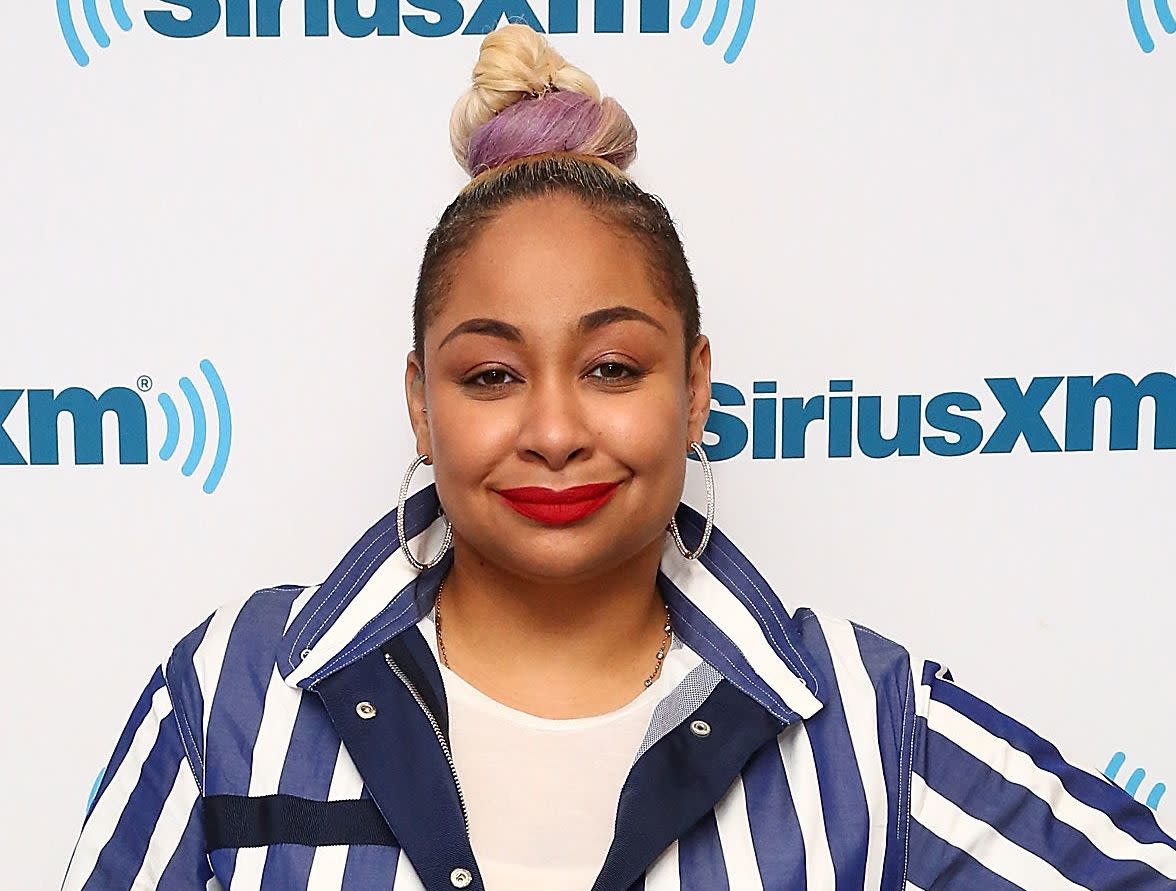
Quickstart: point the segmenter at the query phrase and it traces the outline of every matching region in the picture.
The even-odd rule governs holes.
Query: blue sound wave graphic
[[[93,806],[106,771],[106,767],[102,767],[93,783],[92,788],[88,797],[85,809],[86,816],[88,816]]]
[[[1146,775],[1146,772],[1141,768],[1137,768],[1122,785],[1122,789],[1135,798]],[[1104,771],[1104,775],[1113,782],[1117,782],[1117,777],[1126,760],[1126,755],[1122,752],[1116,752],[1110,760],[1107,767]],[[1166,785],[1161,782],[1154,783],[1145,803],[1152,810],[1158,809],[1160,801],[1166,791]]]
[[[66,43],[77,64],[84,67],[89,64],[90,58],[81,41],[74,23],[70,0],[56,0],[57,13],[62,33]],[[87,26],[96,43],[103,48],[110,46],[110,37],[99,16],[97,5],[98,0],[82,0],[82,8]],[[132,27],[132,21],[125,8],[124,0],[107,0],[115,22],[122,31],[129,31]]]
[[[1146,53],[1152,52],[1155,47],[1155,43],[1148,30],[1142,11],[1142,0],[1127,0],[1128,15],[1136,38],[1142,50]],[[1176,18],[1173,14],[1168,0],[1154,0],[1155,9],[1161,25],[1166,33],[1171,34],[1176,33]]]
[[[755,0],[737,0],[741,5],[739,16],[731,41],[724,54],[724,59],[729,65],[737,60],[745,45],[753,23],[756,5]],[[718,39],[730,13],[731,0],[714,0],[715,6],[711,19],[703,35],[703,42],[707,45],[713,45]],[[703,0],[690,0],[681,20],[682,28],[691,29],[699,20],[703,5]],[[1166,2],[1166,0],[1157,0],[1157,2]]]
[[[212,465],[203,485],[203,491],[208,494],[214,492],[223,476],[231,447],[232,431],[231,411],[222,381],[211,361],[204,359],[199,364],[212,393],[217,417],[217,443]],[[189,377],[182,377],[178,383],[187,403],[193,425],[192,443],[180,471],[187,477],[194,474],[204,453],[208,439],[208,424],[206,410],[198,392]],[[161,460],[171,460],[178,446],[181,432],[180,414],[170,394],[159,393],[158,400],[166,420],[166,437],[159,454]]]

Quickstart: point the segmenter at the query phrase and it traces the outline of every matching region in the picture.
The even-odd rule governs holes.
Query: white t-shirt
[[[647,731],[654,708],[701,659],[675,637],[658,678],[623,707],[606,714],[572,719],[547,719],[509,707],[477,689],[439,661],[448,704],[450,747],[468,811],[472,845],[487,891],[551,891],[588,891],[598,874],[612,840],[620,791]],[[421,629],[436,654],[433,612]]]

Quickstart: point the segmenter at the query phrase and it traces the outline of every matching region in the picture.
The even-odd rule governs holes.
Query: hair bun
[[[473,73],[473,85],[457,100],[450,119],[450,140],[457,162],[472,176],[519,157],[551,151],[570,151],[605,158],[624,170],[636,155],[636,131],[630,118],[615,100],[602,97],[596,82],[585,72],[566,61],[550,44],[545,36],[524,24],[514,23],[492,31],[483,39]]]

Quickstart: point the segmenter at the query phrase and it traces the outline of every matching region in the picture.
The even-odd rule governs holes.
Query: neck
[[[657,653],[665,638],[665,605],[656,585],[662,542],[658,540],[626,561],[593,577],[567,580],[523,576],[494,565],[471,550],[455,533],[453,563],[445,578],[440,601],[443,639],[449,667],[484,693],[512,707],[545,717],[569,718],[609,712],[629,702],[645,688],[644,682],[658,667]]]

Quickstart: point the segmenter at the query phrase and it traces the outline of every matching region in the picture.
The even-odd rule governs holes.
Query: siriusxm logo
[[[896,411],[883,417],[882,396],[853,394],[853,380],[830,380],[829,395],[779,396],[777,381],[757,381],[752,384],[751,417],[729,409],[748,405],[744,392],[726,383],[712,384],[712,406],[705,430],[714,438],[703,445],[712,460],[726,460],[741,454],[750,444],[752,459],[804,458],[808,437],[815,432],[827,445],[827,457],[852,457],[856,452],[872,458],[929,454],[951,457],[973,453],[1009,453],[1022,438],[1030,452],[1089,451],[1094,450],[1095,408],[1100,398],[1110,404],[1109,450],[1138,450],[1141,402],[1145,396],[1154,399],[1154,449],[1176,449],[1176,376],[1156,371],[1135,382],[1125,374],[1111,372],[1096,380],[1091,376],[1035,377],[1023,389],[1016,378],[988,378],[984,380],[1002,415],[992,426],[969,414],[983,411],[980,399],[971,393],[954,391],[927,397],[915,394],[898,396]],[[1063,440],[1061,444],[1041,414],[1065,382]],[[938,435],[924,435],[927,427]]]
[[[581,0],[285,0],[287,24],[290,10],[300,8],[299,36],[324,38],[334,33],[353,38],[410,34],[420,37],[446,37],[454,34],[483,35],[504,21],[521,22],[546,33],[575,33],[587,27],[599,34],[636,30],[647,35],[671,32],[671,0],[583,0],[583,10],[592,22],[581,22]],[[171,38],[195,38],[219,31],[229,37],[283,37],[283,0],[155,0],[167,8],[144,11],[145,24],[156,34]],[[701,41],[710,47],[728,33],[723,59],[729,64],[738,60],[750,33],[757,3],[751,0],[675,0],[683,9],[678,22],[684,31],[705,25]],[[98,47],[110,46],[110,35],[98,8],[98,0],[56,0],[59,23],[66,43],[77,64],[85,67],[90,59],[77,27],[72,5],[80,3],[86,26]],[[109,17],[123,32],[133,28],[122,0],[102,0],[110,8]],[[712,10],[704,17],[704,5]]]
[[[48,389],[0,389],[0,466],[60,465],[59,436],[61,415],[70,414],[73,435],[74,465],[99,465],[105,463],[102,423],[107,412],[116,416],[119,464],[148,464],[147,410],[141,394],[153,390],[151,377],[141,376],[135,389],[115,386],[98,395],[76,386],[59,391]],[[215,408],[216,423],[212,462],[203,484],[204,493],[214,493],[225,471],[231,446],[232,424],[230,408],[224,386],[213,364],[208,359],[199,362]],[[193,476],[209,444],[208,411],[192,380],[185,376],[178,379],[192,427],[191,441],[180,471],[186,476]],[[175,458],[183,427],[175,401],[167,392],[156,396],[166,424],[165,440],[157,456],[165,461]],[[27,402],[28,453],[22,451],[4,426],[23,396]]]
[[[1155,47],[1155,43],[1148,29],[1142,7],[1142,0],[1127,0],[1127,5],[1130,22],[1140,48],[1146,53],[1152,52]],[[1176,18],[1173,14],[1168,0],[1154,0],[1154,7],[1161,26],[1166,33],[1171,34],[1176,33]]]
[[[79,65],[84,66],[89,63],[89,57],[79,37],[69,0],[56,0],[57,13],[63,36],[75,60]],[[96,0],[83,0],[83,10],[87,26],[94,40],[100,47],[105,48],[110,45],[110,36],[99,14]],[[131,30],[133,23],[126,10],[123,0],[108,0],[111,16],[119,28],[124,31]]]
[[[1104,771],[1104,775],[1111,781],[1121,785],[1124,790],[1133,797],[1137,797],[1140,788],[1146,776],[1146,771],[1141,768],[1136,768],[1124,782],[1119,783],[1118,777],[1121,770],[1126,761],[1126,755],[1122,752],[1115,752]],[[1155,782],[1145,800],[1146,806],[1153,810],[1157,810],[1161,800],[1166,791],[1166,785],[1161,782]]]

